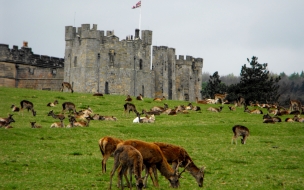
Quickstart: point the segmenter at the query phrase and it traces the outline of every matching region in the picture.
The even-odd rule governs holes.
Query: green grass
[[[132,124],[135,114],[123,116],[123,107],[125,96],[109,95],[102,97],[96,97],[91,94],[31,90],[0,87],[0,117],[6,117],[11,111],[10,106],[14,104],[19,106],[19,102],[24,99],[34,102],[37,117],[33,117],[27,110],[23,113],[14,113],[15,122],[12,129],[0,128],[0,189],[107,189],[109,185],[109,174],[113,165],[113,158],[110,158],[107,164],[107,174],[101,174],[101,161],[102,157],[98,145],[98,140],[104,136],[113,136],[124,139],[138,139],[150,142],[157,141],[165,142],[183,146],[188,152],[198,167],[206,166],[205,174],[204,189],[304,189],[304,123],[290,123],[262,124],[262,115],[252,115],[243,112],[243,108],[239,108],[234,112],[229,111],[226,105],[221,113],[212,113],[205,110],[211,105],[200,105],[203,111],[173,116],[164,115],[156,116],[155,124]],[[119,121],[91,121],[89,128],[50,128],[51,123],[57,121],[46,114],[52,109],[57,113],[62,112],[61,104],[65,101],[74,102],[78,110],[90,106],[95,113],[117,117]],[[239,138],[236,146],[231,144],[232,128],[236,124],[247,126],[251,132],[246,145],[241,145]],[[191,175],[186,172],[180,180],[181,189],[189,190],[200,189]],[[138,110],[149,109],[155,105],[163,106],[163,102],[155,102],[145,97],[143,102],[132,100]],[[150,179],[148,181],[149,189],[168,189],[168,182],[164,177],[159,175],[160,188],[154,188]],[[30,121],[35,121],[44,127],[40,129],[30,129]],[[166,100],[170,108],[187,102]],[[54,108],[46,107],[47,103],[54,101],[56,98],[60,103]],[[115,174],[114,185],[117,180]],[[115,185],[112,189],[117,189]]]

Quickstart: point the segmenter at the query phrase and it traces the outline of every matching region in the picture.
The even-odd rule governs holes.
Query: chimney
[[[28,42],[27,41],[23,41],[23,47],[28,47]]]

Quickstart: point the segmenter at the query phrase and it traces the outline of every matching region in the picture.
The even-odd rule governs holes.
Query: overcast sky
[[[284,71],[287,75],[304,70],[304,0],[197,0],[142,0],[140,30],[153,30],[153,46],[167,46],[175,49],[177,55],[188,55],[198,58],[204,58],[203,72],[213,73],[218,70],[220,76],[232,74],[239,76],[242,65],[248,64],[247,59],[257,55],[259,63],[268,63],[270,71],[278,74]],[[29,46],[35,54],[47,55],[53,57],[64,58],[65,43],[64,38],[65,26],[74,26],[79,27],[83,24],[97,24],[98,30],[114,30],[116,36],[122,40],[128,35],[134,35],[135,29],[139,27],[139,21],[140,9],[131,9],[139,0],[88,0],[84,1],[70,0],[0,0],[0,44],[8,44],[10,48],[14,45],[22,46],[23,41],[28,41]]]

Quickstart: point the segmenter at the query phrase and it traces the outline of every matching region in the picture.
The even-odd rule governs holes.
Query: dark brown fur
[[[62,105],[63,111],[62,109],[62,113],[64,113],[66,111],[70,112],[68,111],[73,111],[73,113],[76,113],[76,108],[74,103],[70,102],[64,102]]]
[[[241,143],[244,144],[246,143],[246,140],[249,135],[249,129],[247,127],[239,125],[235,125],[232,129],[234,136],[233,134],[232,143],[234,143],[234,140],[237,145],[237,138],[240,136],[242,136]]]
[[[72,94],[74,91],[71,84],[67,82],[63,82],[62,85],[61,92],[63,92],[64,88],[67,88],[69,91],[70,89]]]
[[[26,109],[29,111],[30,109],[32,112],[33,116],[36,116],[36,110],[35,112],[33,103],[27,100],[23,100],[20,102],[21,108],[21,110]]]

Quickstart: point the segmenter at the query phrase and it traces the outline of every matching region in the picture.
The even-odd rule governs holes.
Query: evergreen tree
[[[239,94],[245,98],[247,105],[251,101],[256,102],[254,101],[265,102],[277,102],[279,97],[278,92],[279,87],[278,83],[281,78],[280,77],[270,77],[267,68],[267,63],[261,64],[257,62],[258,58],[254,56],[251,58],[251,62],[247,57],[247,60],[251,67],[247,67],[246,64],[243,65],[241,71],[241,82],[232,88],[237,91],[236,94]]]
[[[202,95],[205,97],[214,98],[214,94],[217,93],[225,93],[227,90],[227,86],[225,84],[221,83],[220,77],[218,73],[218,71],[217,71],[211,76],[210,74],[210,77],[206,86],[204,87],[202,91]]]

